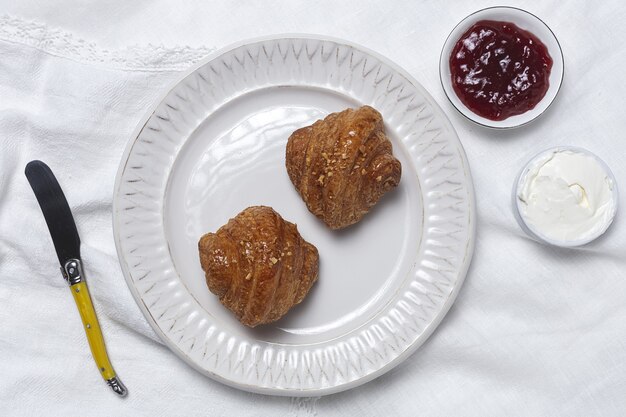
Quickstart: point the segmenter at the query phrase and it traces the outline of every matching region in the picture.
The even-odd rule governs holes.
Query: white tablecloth
[[[565,144],[582,146],[600,155],[613,170],[619,184],[626,188],[626,132],[624,66],[626,62],[626,8],[621,1],[509,2],[535,12],[551,26],[562,44],[566,62],[565,81],[555,104],[541,119],[524,128],[503,132],[485,130],[464,120],[448,103],[438,81],[438,58],[443,41],[454,25],[468,14],[491,3],[484,1],[443,2],[349,1],[182,2],[171,0],[88,2],[73,0],[50,2],[0,0],[0,415],[108,416],[123,415],[351,416],[404,415],[445,416],[625,416],[626,410],[626,222],[621,212],[605,237],[582,249],[561,250],[542,246],[528,239],[515,223],[510,206],[511,187],[518,170],[531,155],[549,146]],[[282,32],[318,33],[348,39],[388,56],[417,78],[446,110],[465,146],[474,176],[479,221],[475,257],[457,301],[436,332],[412,357],[388,374],[357,389],[327,397],[307,399],[280,398],[240,392],[199,375],[163,346],[148,326],[129,293],[118,264],[112,236],[111,206],[114,177],[123,149],[141,115],[179,72],[211,51],[241,39]],[[102,382],[93,364],[73,302],[59,272],[43,218],[22,172],[26,163],[34,158],[44,159],[59,177],[75,215],[81,237],[89,282],[112,360],[131,393],[124,401],[114,396]],[[626,203],[623,192],[620,202],[623,213]]]

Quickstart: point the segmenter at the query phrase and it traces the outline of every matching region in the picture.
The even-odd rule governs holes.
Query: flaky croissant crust
[[[286,221],[270,207],[254,206],[244,210],[214,233],[208,233],[201,237],[198,244],[201,264],[206,276],[206,281],[210,291],[217,295],[221,303],[235,314],[239,321],[248,327],[253,327],[278,320],[292,307],[302,301],[318,277],[318,252],[316,248],[301,237],[295,224]]]
[[[384,194],[398,185],[401,177],[401,163],[393,156],[391,143],[385,134],[383,120],[381,114],[370,106],[364,106],[358,109],[348,109],[338,113],[333,113],[309,126],[296,130],[289,138],[286,151],[286,165],[289,177],[311,212],[323,221],[332,229],[341,229],[357,222],[375,205]]]

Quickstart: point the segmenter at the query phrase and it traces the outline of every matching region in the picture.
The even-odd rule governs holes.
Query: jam
[[[455,45],[449,59],[453,88],[462,103],[475,113],[485,118],[495,121],[504,120],[511,116],[518,115],[534,108],[545,95],[549,87],[549,77],[553,63],[546,47],[536,36],[509,22],[483,20],[476,23],[464,33]]]

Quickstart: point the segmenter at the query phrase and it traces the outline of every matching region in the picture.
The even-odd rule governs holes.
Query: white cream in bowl
[[[569,148],[555,148],[541,153],[531,160],[521,172],[516,189],[516,207],[521,225],[530,235],[551,244],[562,246],[576,246],[588,243],[603,234],[613,221],[617,208],[617,190],[614,178],[610,170],[598,157],[583,149]]]

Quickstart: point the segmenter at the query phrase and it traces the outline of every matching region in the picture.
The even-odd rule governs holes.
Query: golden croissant
[[[384,194],[398,185],[401,175],[401,163],[392,155],[392,144],[385,134],[383,120],[381,114],[370,106],[364,106],[357,109],[348,109],[338,113],[333,113],[309,126],[297,130],[289,137],[286,150],[286,165],[289,177],[311,212],[323,221],[332,229],[340,229],[358,222],[379,200]]]
[[[292,307],[301,302],[317,279],[319,258],[317,248],[304,240],[299,233],[296,225],[285,220],[270,207],[254,206],[246,209],[230,220],[215,233],[208,233],[201,237],[198,244],[201,264],[209,290],[218,296],[221,303],[235,314],[239,321],[248,327],[253,327],[278,320]]]

